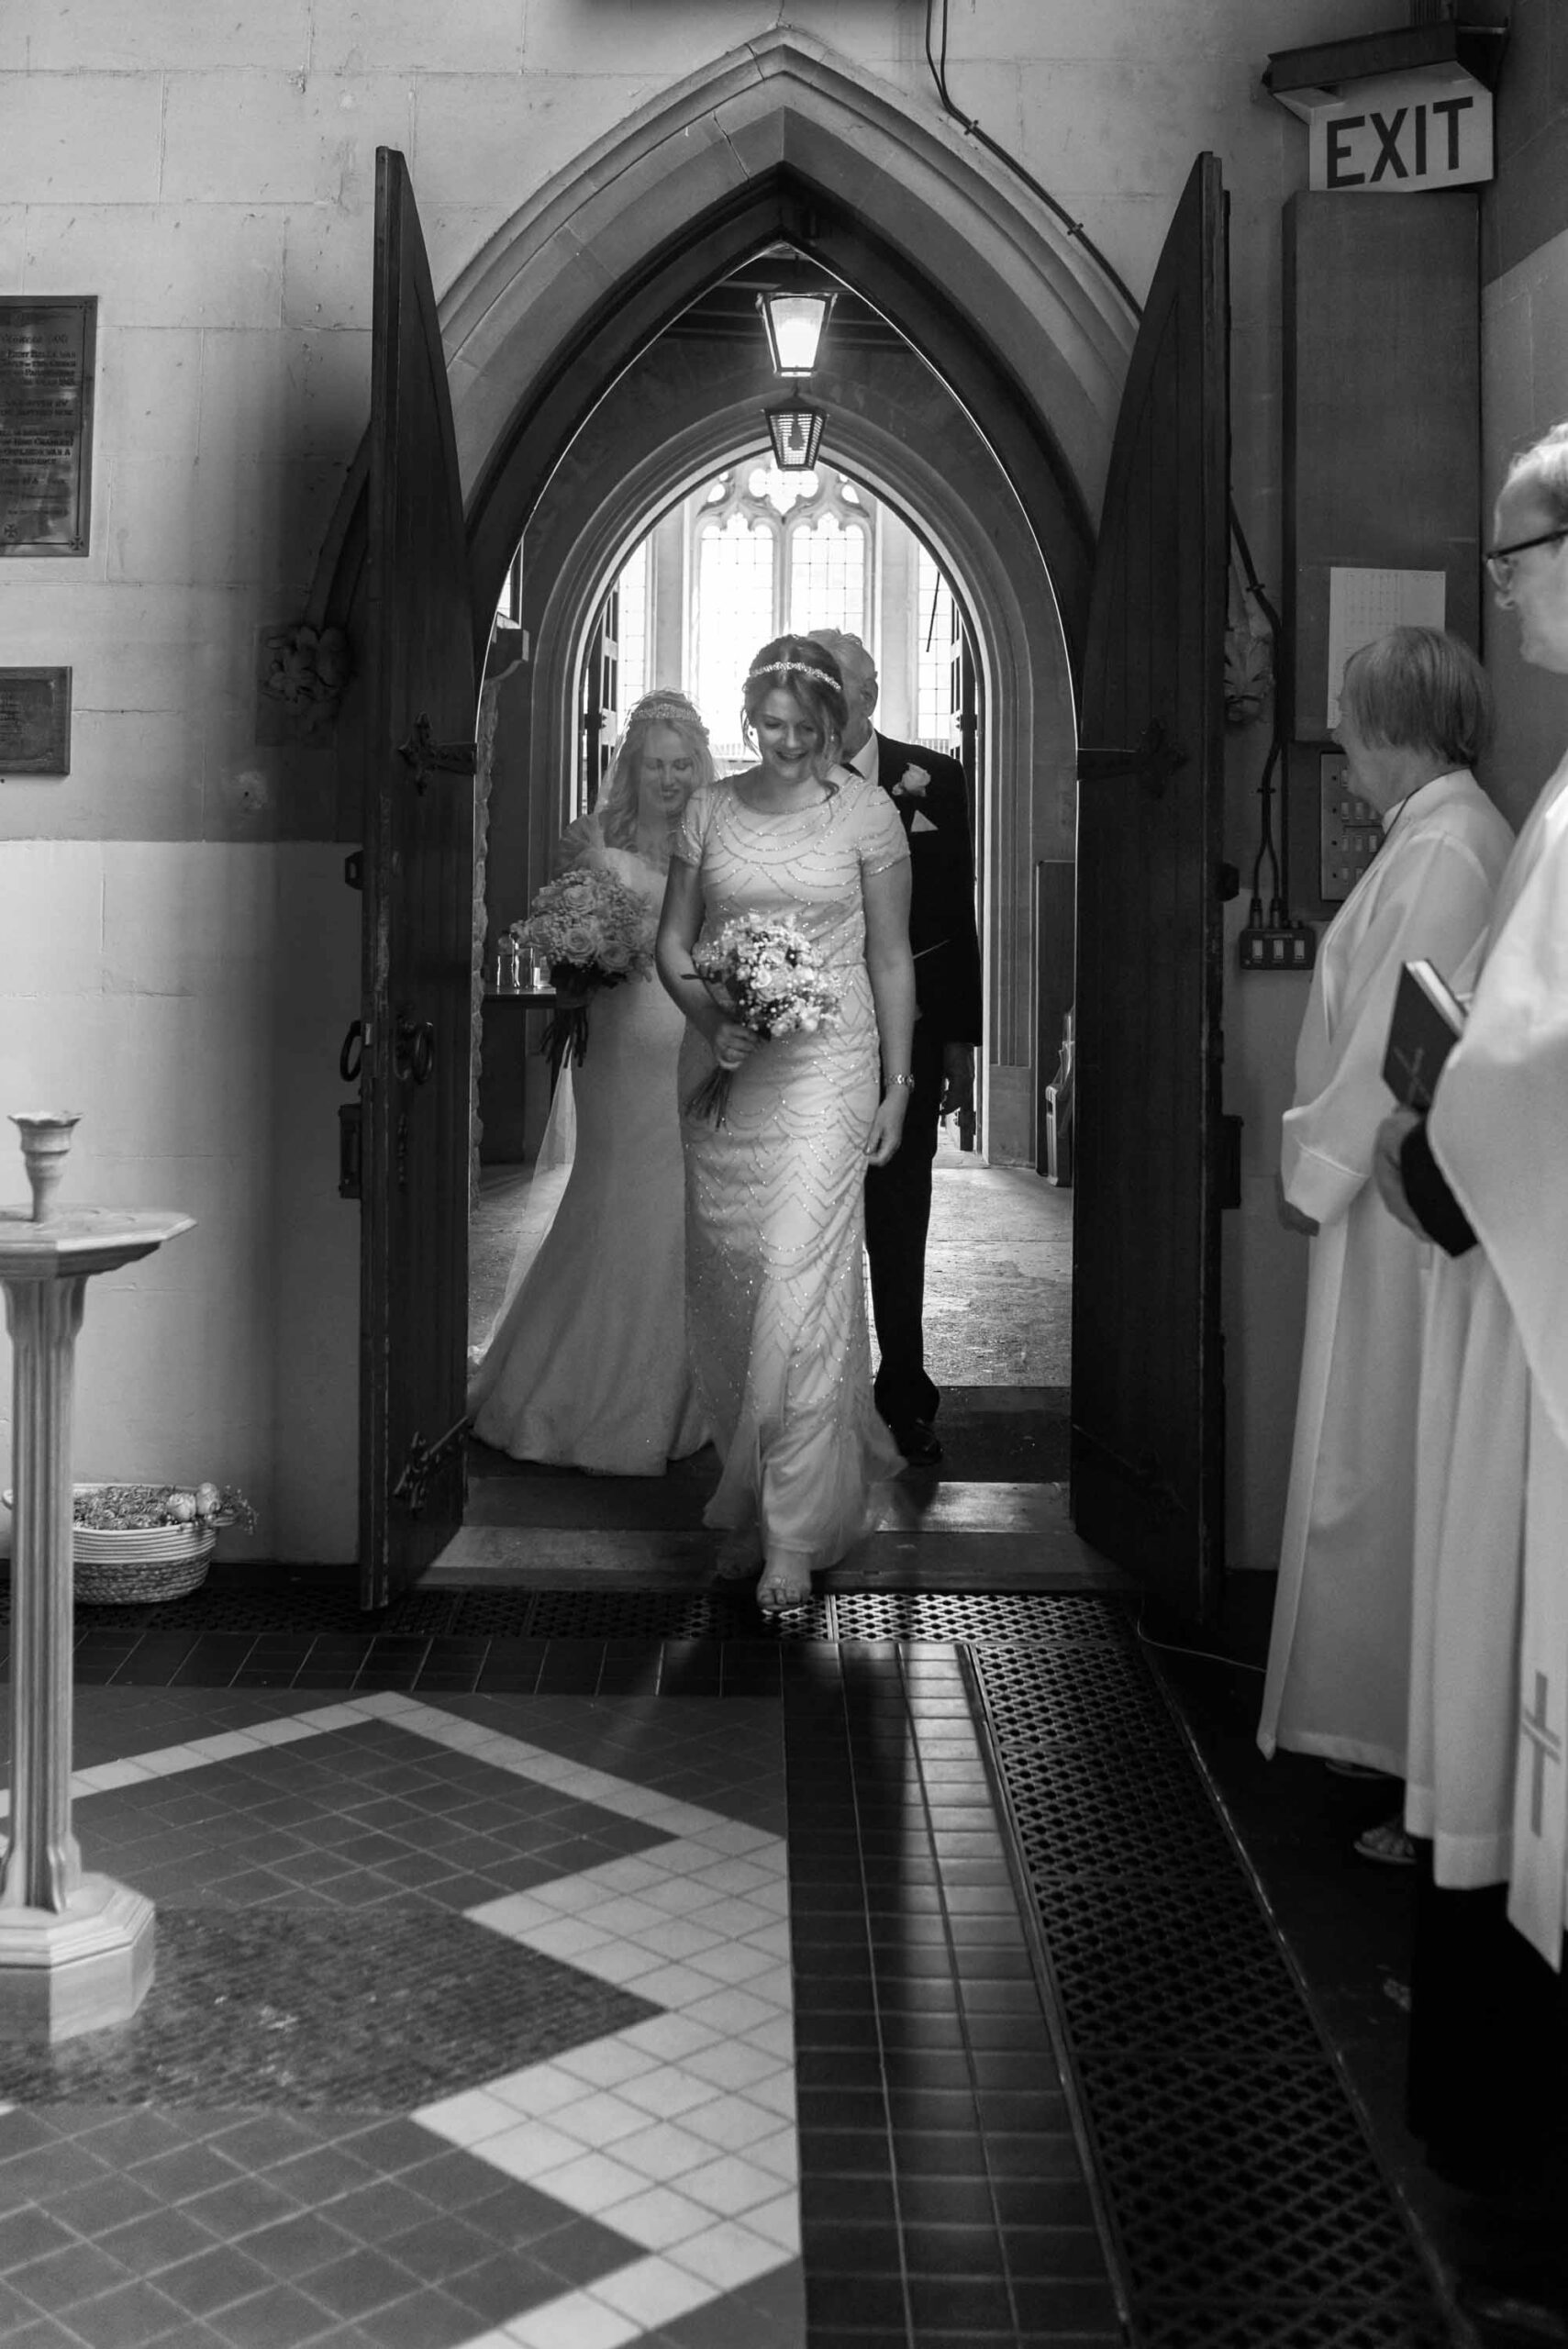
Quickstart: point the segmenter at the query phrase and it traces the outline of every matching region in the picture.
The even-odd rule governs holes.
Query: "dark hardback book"
[[[1419,960],[1403,963],[1393,1010],[1383,1072],[1385,1081],[1402,1106],[1423,1113],[1430,1108],[1440,1070],[1464,1027],[1465,1009],[1430,962]]]

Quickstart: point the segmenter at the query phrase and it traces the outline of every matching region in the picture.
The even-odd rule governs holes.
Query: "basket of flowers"
[[[204,1582],[220,1529],[238,1522],[253,1531],[256,1520],[250,1506],[238,1491],[205,1482],[192,1488],[165,1485],[83,1482],[73,1486],[73,1591],[78,1600],[104,1604],[129,1604],[180,1598]],[[0,1497],[11,1508],[11,1492]]]

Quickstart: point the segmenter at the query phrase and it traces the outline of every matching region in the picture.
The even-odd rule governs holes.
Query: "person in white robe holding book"
[[[1472,775],[1491,714],[1487,684],[1473,653],[1436,629],[1404,627],[1354,655],[1345,669],[1338,737],[1347,757],[1350,787],[1381,813],[1385,842],[1321,939],[1297,1051],[1294,1104],[1284,1119],[1279,1190],[1282,1220],[1310,1237],[1307,1309],[1293,1456],[1259,1743],[1267,1755],[1280,1746],[1399,1779],[1404,1776],[1418,1390],[1425,1273],[1431,1250],[1385,1212],[1371,1178],[1375,1137],[1392,1100],[1381,1073],[1402,964],[1423,957],[1446,973],[1462,963],[1484,931],[1512,839],[1507,824]],[[1374,1859],[1409,1856],[1398,1819],[1372,1828],[1357,1847]]]
[[[1568,1697],[1568,755],[1528,817],[1501,884],[1462,1034],[1444,1064],[1428,1116],[1396,1112],[1379,1133],[1376,1180],[1390,1210],[1440,1244],[1422,1369],[1406,1824],[1421,1842],[1412,2017],[1410,2120],[1436,2168],[1466,2183],[1506,2183],[1529,2158],[1558,2103],[1550,2075],[1562,2052]],[[1489,567],[1499,607],[1517,615],[1524,661],[1568,676],[1568,423],[1516,459],[1499,497]]]

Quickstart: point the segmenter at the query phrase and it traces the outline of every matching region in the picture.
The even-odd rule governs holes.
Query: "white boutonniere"
[[[898,782],[893,787],[893,796],[901,798],[906,797],[917,800],[922,798],[931,780],[929,772],[917,765],[911,764],[906,767]]]

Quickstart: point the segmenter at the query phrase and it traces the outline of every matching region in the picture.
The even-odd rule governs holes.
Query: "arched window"
[[[961,740],[958,723],[961,692],[957,667],[962,650],[962,622],[959,607],[948,582],[924,545],[917,549],[916,674],[917,686],[917,740],[931,748],[957,750]]]
[[[789,590],[789,629],[796,633],[822,626],[865,637],[865,581],[867,534],[862,522],[846,523],[830,508],[795,524],[788,533]]]
[[[870,517],[861,494],[832,467],[785,473],[770,461],[726,473],[711,483],[692,504],[692,692],[710,728],[716,757],[733,763],[750,759],[740,735],[739,708],[746,667],[760,645],[784,631],[833,627],[872,641],[873,540]]]
[[[695,700],[716,743],[739,745],[740,695],[747,664],[758,646],[774,633],[778,529],[775,520],[732,509],[723,519],[706,513],[698,531],[695,573]]]
[[[625,716],[649,691],[650,650],[649,542],[646,538],[634,549],[618,578],[619,615],[620,710],[623,724]]]

